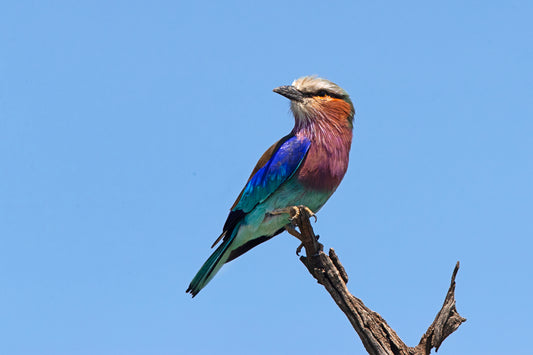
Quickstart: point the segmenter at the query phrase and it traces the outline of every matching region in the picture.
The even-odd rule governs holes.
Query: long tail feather
[[[202,288],[203,289],[219,270],[229,257],[228,248],[231,243],[234,239],[235,233],[233,233],[232,237],[224,241],[211,255],[205,263],[204,263],[191,282],[186,292],[191,294],[194,298]]]

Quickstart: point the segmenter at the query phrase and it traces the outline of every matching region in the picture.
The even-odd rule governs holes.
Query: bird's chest
[[[349,144],[340,141],[331,141],[321,144],[320,143],[312,144],[303,163],[302,164],[298,176],[298,181],[307,188],[319,191],[328,191],[332,192],[337,188],[345,174],[348,166],[349,154]]]

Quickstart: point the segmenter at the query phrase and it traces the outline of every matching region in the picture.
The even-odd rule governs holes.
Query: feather
[[[279,186],[293,175],[303,161],[308,150],[311,144],[310,140],[305,137],[292,136],[286,140],[266,163],[266,164],[255,173],[248,182],[235,208],[248,212],[252,210],[257,204],[262,202],[276,190]]]
[[[211,247],[212,248],[222,240],[226,240],[237,224],[243,220],[247,213],[251,211],[257,204],[263,201],[296,171],[304,159],[307,152],[310,146],[310,141],[305,138],[297,138],[293,134],[289,134],[270,147],[262,156],[256,165],[247,183],[239,195],[232,208],[224,225],[222,234],[216,240]]]

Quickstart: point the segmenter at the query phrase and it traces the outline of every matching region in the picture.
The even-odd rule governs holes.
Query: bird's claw
[[[280,215],[285,214],[289,214],[289,216],[292,215],[293,211],[293,208],[295,208],[295,206],[291,206],[293,207],[282,208],[267,212],[267,215],[272,216]]]
[[[310,209],[306,206],[300,206],[300,207],[305,209],[307,212],[309,216],[309,217],[313,217],[314,219],[315,224],[317,221],[317,217],[315,213]]]
[[[292,235],[298,239],[302,242],[296,250],[296,254],[299,256],[301,251],[304,246],[302,234],[295,229],[296,222],[300,215],[302,209],[307,213],[308,217],[314,217],[316,224],[317,218],[314,212],[306,206],[301,205],[299,206],[292,206],[280,209],[277,209],[267,213],[271,216],[285,214],[289,214],[289,221],[291,222],[284,227],[287,232]],[[314,240],[318,240],[318,236],[316,236]]]
[[[300,240],[301,240],[302,236],[301,235],[292,225],[293,224],[288,224],[284,227],[287,232]]]
[[[286,226],[285,224],[285,229],[287,232],[301,241],[302,241],[302,235],[291,225],[293,224],[287,224]],[[301,254],[299,254],[304,246],[303,241],[298,247],[296,250],[296,255],[298,256]]]
[[[303,209],[306,211],[309,216],[309,217],[313,217],[315,221],[316,224],[317,220],[317,217],[313,211],[311,209],[304,205],[299,205],[301,206],[292,206],[284,208],[278,209],[268,212],[268,215],[272,216],[284,214],[289,214],[289,220],[292,222],[297,219],[300,215],[300,210]]]
[[[303,242],[297,247],[296,251],[296,255],[299,256],[300,256],[300,253],[304,246],[305,246]],[[316,235],[315,237],[315,241],[317,242],[320,247],[322,245],[318,243],[319,237],[319,235]],[[322,250],[321,247],[320,250]]]
[[[309,217],[314,217],[315,221],[315,223],[317,222],[317,218],[315,214],[311,209],[304,205],[299,205],[301,206],[294,206],[290,207],[290,213],[291,217],[290,218],[291,222],[297,219],[300,215],[300,213],[301,209],[305,210],[307,213]]]

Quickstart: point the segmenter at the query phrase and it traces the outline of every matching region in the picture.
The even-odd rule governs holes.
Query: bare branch
[[[446,337],[455,331],[466,319],[459,315],[455,306],[455,278],[459,268],[459,262],[457,262],[452,277],[450,286],[443,305],[432,323],[416,347],[408,347],[380,315],[366,307],[362,301],[351,294],[347,288],[348,277],[346,272],[333,249],[329,249],[329,256],[324,253],[322,244],[319,244],[309,221],[310,216],[309,209],[303,206],[299,206],[290,209],[291,221],[300,230],[299,234],[294,228],[290,232],[300,240],[307,254],[299,258],[319,283],[324,286],[339,307],[345,314],[362,341],[367,352],[372,355],[429,355],[432,348],[438,349]]]

